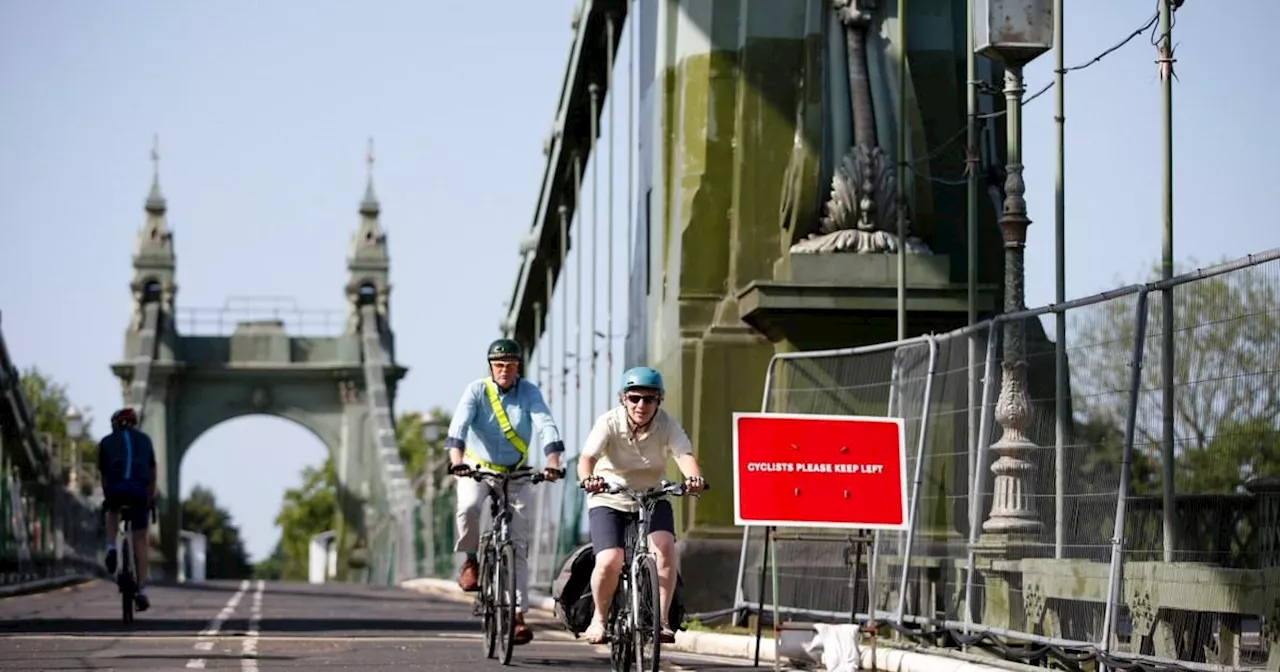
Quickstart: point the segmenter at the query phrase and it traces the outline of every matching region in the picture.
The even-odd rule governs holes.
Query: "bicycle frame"
[[[611,654],[614,669],[629,670],[633,659],[640,672],[647,672],[646,668],[658,669],[661,647],[658,635],[666,615],[662,610],[660,585],[649,587],[649,599],[655,603],[650,605],[651,617],[657,623],[650,623],[648,628],[641,620],[641,597],[637,590],[640,585],[641,568],[649,569],[650,580],[659,585],[662,579],[657,571],[656,557],[648,547],[653,511],[659,501],[669,496],[684,496],[688,493],[683,483],[671,483],[664,480],[657,487],[638,491],[615,484],[607,484],[602,492],[625,496],[637,504],[637,517],[629,523],[625,540],[623,566],[609,611],[607,630],[612,641]],[[645,663],[642,649],[645,642],[646,634],[653,648],[653,658]]]
[[[490,486],[486,495],[489,502],[492,522],[489,528],[481,533],[478,550],[480,590],[476,598],[474,614],[482,617],[486,656],[494,657],[496,644],[501,644],[502,664],[509,664],[513,648],[517,602],[516,583],[514,579],[514,541],[511,536],[512,515],[509,490],[511,483],[526,480],[534,485],[546,479],[541,472],[525,469],[503,473],[485,470],[473,469],[468,477]]]

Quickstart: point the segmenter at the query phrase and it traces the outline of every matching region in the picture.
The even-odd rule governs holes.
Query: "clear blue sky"
[[[552,121],[569,45],[572,0],[348,3],[312,1],[187,3],[8,0],[0,3],[0,198],[0,304],[5,338],[20,365],[36,365],[69,386],[76,402],[93,407],[98,433],[121,396],[107,365],[121,356],[129,309],[130,256],[152,170],[147,158],[153,132],[161,136],[161,174],[177,251],[180,307],[218,307],[231,295],[288,295],[307,308],[341,309],[345,256],[364,182],[366,137],[377,138],[376,182],[392,252],[393,316],[400,360],[412,368],[397,404],[401,411],[454,405],[460,386],[483,372],[479,351],[494,336],[515,276],[518,240],[528,228],[544,164],[540,148]],[[1225,13],[1203,0],[1188,0],[1175,27],[1179,81],[1175,84],[1177,258],[1206,261],[1280,246],[1269,200],[1270,153],[1280,145],[1280,130],[1268,120],[1280,102],[1269,61],[1267,28],[1280,23],[1280,4],[1254,0]],[[1068,76],[1068,295],[1081,296],[1139,276],[1160,253],[1159,81],[1146,35],[1094,67]],[[283,420],[253,416],[223,424],[198,439],[181,468],[184,494],[197,482],[212,487],[240,524],[255,560],[268,554],[278,535],[272,522],[284,489],[296,483],[301,466],[320,462],[324,449],[314,436]],[[1025,158],[1029,191],[1028,304],[1053,300],[1053,94],[1044,95],[1025,110]],[[1090,58],[1143,23],[1155,3],[1067,2],[1068,65]],[[1047,54],[1026,71],[1031,92],[1051,79],[1052,56]],[[625,212],[621,162],[617,212]]]

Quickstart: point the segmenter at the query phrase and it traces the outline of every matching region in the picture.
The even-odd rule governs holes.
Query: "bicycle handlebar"
[[[689,492],[683,482],[672,482],[664,480],[657,487],[641,490],[636,490],[617,484],[607,483],[601,493],[624,495],[641,502],[666,496],[697,496],[698,493]],[[711,486],[704,480],[703,491],[710,490]],[[581,488],[585,490],[584,486],[580,484]]]
[[[502,480],[511,481],[527,480],[534,484],[547,480],[542,471],[535,471],[531,469],[523,469],[513,472],[498,472],[475,468],[471,468],[470,472],[461,477],[482,481],[486,478],[502,481]],[[555,470],[563,478],[567,470],[563,469]]]

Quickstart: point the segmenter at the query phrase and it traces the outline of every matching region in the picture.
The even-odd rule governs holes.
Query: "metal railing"
[[[361,306],[361,336],[364,361],[365,389],[370,415],[369,425],[375,450],[378,477],[371,480],[378,485],[367,503],[366,522],[372,529],[369,541],[372,560],[368,582],[393,585],[416,576],[418,565],[414,556],[415,527],[421,522],[414,515],[414,502],[400,455],[390,398],[386,385],[386,369],[391,362],[384,343],[380,317],[374,305]]]
[[[190,336],[227,336],[232,334],[242,322],[279,322],[287,334],[295,336],[336,336],[344,332],[348,325],[348,314],[338,310],[316,309],[303,309],[294,299],[287,297],[231,297],[220,307],[180,307],[175,309],[174,325],[178,333]]]
[[[769,365],[763,411],[894,416],[905,419],[910,524],[905,532],[877,532],[865,561],[851,551],[856,538],[823,529],[788,531],[771,540],[777,583],[764,582],[764,530],[745,528],[737,585],[737,611],[778,611],[789,619],[870,620],[953,634],[951,642],[981,632],[1073,649],[1114,661],[1123,658],[1195,669],[1232,669],[1280,664],[1280,500],[1280,249],[1155,283],[1130,286],[1067,303],[1003,316],[957,331],[865,347],[776,355]],[[1066,319],[1069,399],[1055,404],[1055,348],[1041,320]],[[1161,292],[1169,292],[1174,303],[1173,379],[1161,380]],[[1174,441],[1164,442],[1164,386],[1172,386]],[[1006,362],[1001,345],[1022,338],[1025,357]],[[1176,479],[1167,485],[1161,478],[1170,443]],[[1055,407],[1069,413],[1063,433],[1056,430]],[[970,360],[971,341],[980,358]]]

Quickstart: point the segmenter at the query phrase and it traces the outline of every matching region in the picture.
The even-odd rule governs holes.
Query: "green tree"
[[[1280,476],[1280,455],[1275,445],[1276,435],[1262,430],[1280,425],[1280,380],[1274,372],[1274,341],[1280,329],[1280,288],[1270,280],[1266,267],[1250,267],[1174,287],[1174,353],[1176,476],[1177,491],[1189,493],[1232,492],[1251,474]],[[1116,300],[1084,313],[1070,339],[1072,393],[1077,408],[1076,433],[1106,427],[1105,435],[1122,437],[1127,410],[1131,352],[1134,338],[1134,300]],[[1162,310],[1160,293],[1149,294],[1147,330],[1142,363],[1140,401],[1135,429],[1134,492],[1158,492],[1162,424],[1161,393]],[[1095,459],[1119,463],[1120,454],[1111,441],[1097,444]]]
[[[206,558],[206,574],[208,579],[235,579],[248,578],[251,574],[251,568],[238,527],[233,523],[229,512],[219,505],[212,491],[202,486],[196,485],[190,495],[182,504],[182,517],[184,529],[205,535],[207,539]]]
[[[276,525],[282,530],[279,545],[279,578],[286,580],[305,580],[308,576],[308,544],[314,535],[332,528],[337,514],[336,473],[331,456],[318,468],[310,466],[303,468],[301,487],[286,490],[282,506],[275,520]]]
[[[74,465],[78,465],[81,494],[87,495],[91,493],[98,480],[96,465],[97,443],[92,434],[92,421],[87,408],[80,410],[84,416],[84,435],[73,443],[68,437],[66,415],[72,405],[65,385],[57,382],[34,366],[24,371],[21,377],[21,387],[38,436],[49,443],[65,474],[69,473]]]

